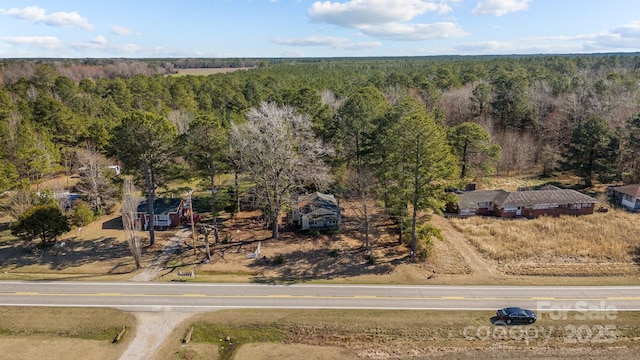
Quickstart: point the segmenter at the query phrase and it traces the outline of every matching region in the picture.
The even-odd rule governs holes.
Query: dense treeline
[[[442,173],[465,181],[497,171],[501,174],[534,173],[548,175],[556,171],[574,171],[589,187],[593,180],[634,182],[640,180],[637,158],[640,151],[640,56],[633,54],[612,54],[608,55],[323,59],[164,59],[3,60],[0,64],[0,191],[12,188],[23,182],[39,182],[53,174],[78,168],[77,149],[90,149],[134,166],[123,140],[126,128],[137,118],[153,132],[155,123],[162,123],[162,150],[185,161],[171,161],[182,166],[198,167],[205,178],[216,176],[206,167],[216,163],[219,171],[241,170],[230,154],[204,164],[192,155],[199,152],[187,143],[200,139],[202,149],[211,144],[197,136],[212,129],[226,129],[214,149],[225,148],[231,127],[244,122],[247,112],[266,103],[292,107],[300,114],[308,116],[315,135],[329,151],[323,156],[337,182],[333,187],[354,190],[361,195],[369,185],[356,181],[357,186],[348,185],[351,172],[358,174],[373,172],[377,187],[406,188],[412,179],[397,175],[408,170],[397,166],[422,166],[401,161],[396,151],[408,145],[395,137],[409,141],[415,133],[406,133],[397,124],[424,130],[429,136],[443,132],[445,139],[429,139],[445,147],[456,160],[457,174]],[[202,76],[167,76],[180,67],[252,67],[248,70]],[[395,194],[385,193],[385,204],[413,204],[419,207],[419,202],[400,191]],[[163,170],[168,178],[180,172]],[[441,203],[432,200],[428,207]]]
[[[202,59],[164,60],[124,60],[104,59],[32,61],[6,60],[1,63],[0,114],[4,147],[2,158],[22,170],[21,176],[41,176],[28,167],[22,166],[19,159],[35,149],[24,143],[26,137],[38,138],[42,155],[53,159],[51,171],[62,164],[61,156],[65,149],[90,141],[102,150],[106,148],[114,128],[128,112],[135,110],[149,111],[170,118],[174,123],[185,122],[201,113],[213,114],[228,122],[243,118],[245,112],[264,101],[290,105],[312,117],[317,134],[325,140],[336,138],[333,133],[340,131],[336,116],[340,103],[365,87],[374,87],[391,103],[404,93],[417,97],[445,126],[452,127],[467,121],[477,123],[487,130],[503,149],[498,171],[502,173],[516,173],[530,168],[548,173],[554,170],[575,128],[588,118],[602,118],[620,139],[621,150],[617,175],[634,172],[633,158],[628,159],[631,145],[623,141],[629,134],[628,120],[638,113],[639,99],[638,72],[640,68],[640,57],[633,55],[570,56],[331,59],[284,59],[262,60],[261,67],[248,71],[197,77],[168,77],[164,75],[180,64],[191,63],[202,66],[220,63],[230,66],[237,63]],[[237,65],[257,64],[248,60]]]

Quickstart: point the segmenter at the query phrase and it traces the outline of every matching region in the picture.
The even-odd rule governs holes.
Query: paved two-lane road
[[[208,311],[225,308],[317,308],[376,309],[468,310],[492,310],[506,306],[519,306],[542,310],[562,308],[570,310],[596,310],[640,311],[640,286],[581,287],[489,286],[421,286],[361,285],[274,285],[252,284],[210,284],[190,282],[178,283],[147,283],[125,282],[112,283],[80,282],[31,282],[5,281],[0,283],[0,306],[46,306],[111,307],[131,311],[170,311],[193,312]]]

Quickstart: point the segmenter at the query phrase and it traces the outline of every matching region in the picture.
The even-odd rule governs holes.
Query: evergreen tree
[[[442,210],[446,202],[447,196],[444,190],[448,182],[457,175],[456,161],[446,141],[446,132],[444,128],[438,125],[432,115],[427,114],[423,109],[415,104],[415,100],[410,97],[399,103],[399,121],[391,126],[388,138],[393,150],[387,160],[387,165],[396,175],[396,187],[399,193],[399,198],[411,204],[411,259],[415,259],[417,247],[418,212],[427,209],[438,212]]]
[[[27,241],[39,238],[43,244],[50,244],[55,242],[58,236],[70,230],[68,219],[56,205],[47,204],[45,205],[39,205],[32,207],[24,212],[11,226],[11,233],[15,236]]]
[[[447,136],[448,142],[451,147],[454,154],[458,157],[460,166],[460,179],[464,179],[469,175],[473,176],[477,174],[481,175],[486,174],[491,174],[494,170],[493,165],[499,160],[501,152],[500,145],[491,143],[490,134],[478,124],[469,122],[464,122],[450,129]]]
[[[154,245],[155,241],[154,224],[154,203],[156,196],[156,188],[160,186],[164,177],[168,172],[170,165],[170,160],[173,156],[173,147],[176,130],[174,125],[167,119],[149,112],[135,111],[123,119],[122,123],[116,130],[111,145],[114,153],[124,166],[124,171],[135,175],[146,183],[146,196],[147,194],[149,220],[148,227],[150,234],[150,246]]]
[[[615,177],[619,158],[619,141],[616,135],[610,128],[606,121],[597,117],[592,117],[579,124],[573,131],[570,141],[566,147],[564,159],[561,163],[563,170],[572,171],[583,179],[585,186],[590,187],[593,185],[593,179],[595,175],[599,180],[605,181]]]

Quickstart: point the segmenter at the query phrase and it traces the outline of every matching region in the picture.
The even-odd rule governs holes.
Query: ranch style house
[[[598,201],[592,197],[571,189],[561,189],[554,186],[546,186],[538,190],[529,190],[510,192],[503,190],[483,190],[456,192],[458,199],[457,203],[447,203],[446,212],[463,216],[472,216],[476,215],[487,216],[493,216],[503,218],[527,218],[532,219],[541,216],[580,215],[592,214]]]

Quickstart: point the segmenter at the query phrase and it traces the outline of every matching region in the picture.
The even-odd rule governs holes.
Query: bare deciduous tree
[[[93,145],[86,144],[84,148],[80,149],[76,152],[76,157],[80,176],[80,180],[76,186],[78,192],[82,194],[96,213],[101,213],[113,205],[115,191],[108,177],[109,170],[107,161]]]
[[[137,270],[141,267],[141,241],[137,234],[141,229],[140,221],[136,216],[138,206],[142,198],[137,195],[137,192],[132,180],[128,178],[125,178],[123,186],[123,195],[122,216],[123,228],[126,234],[128,244],[135,262]]]
[[[190,124],[193,120],[195,116],[191,113],[186,111],[179,110],[175,110],[169,112],[167,116],[168,120],[175,125],[178,134],[183,134],[187,132]]]
[[[338,110],[344,100],[345,99],[337,98],[336,97],[333,91],[327,89],[327,90],[322,91],[320,95],[322,104],[326,104],[330,106],[334,111],[334,112]]]
[[[37,195],[33,192],[29,190],[25,189],[19,189],[12,194],[5,208],[6,211],[12,218],[17,219],[28,209],[38,203],[38,199]]]
[[[231,140],[234,151],[242,155],[236,157],[240,163],[240,168],[249,175],[255,184],[258,200],[271,224],[273,238],[278,238],[278,218],[283,205],[287,203],[294,192],[306,186],[321,189],[332,181],[328,169],[323,160],[324,156],[329,154],[330,150],[322,145],[314,136],[309,118],[296,113],[293,108],[288,106],[280,107],[274,103],[262,103],[260,107],[251,109],[247,115],[247,123],[232,125]]]

